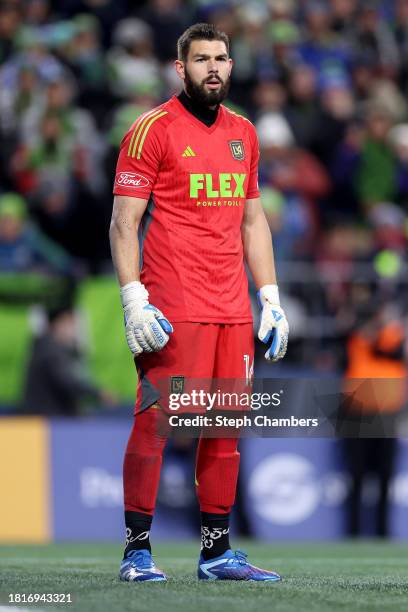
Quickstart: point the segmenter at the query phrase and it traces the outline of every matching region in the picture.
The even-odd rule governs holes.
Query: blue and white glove
[[[262,342],[269,345],[268,349],[265,354],[265,358],[269,361],[275,362],[284,357],[287,348],[289,329],[288,322],[284,312],[280,305],[278,287],[275,283],[275,285],[265,285],[257,292],[258,302],[262,310],[258,337]]]
[[[126,337],[129,348],[135,356],[143,352],[153,352],[160,351],[167,343],[169,339],[169,333],[173,332],[173,328],[169,321],[165,318],[161,311],[149,303],[149,294],[144,285],[138,281],[133,281],[121,287],[120,292],[124,314]]]

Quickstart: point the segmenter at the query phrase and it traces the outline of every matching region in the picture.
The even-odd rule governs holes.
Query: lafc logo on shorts
[[[170,380],[170,393],[175,394],[179,394],[183,393],[184,389],[184,376],[172,376]]]
[[[236,140],[232,141],[229,141],[229,145],[233,158],[237,160],[244,160],[245,156],[244,147],[243,142],[240,140]]]

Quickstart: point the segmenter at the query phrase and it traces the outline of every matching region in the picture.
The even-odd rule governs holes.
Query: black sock
[[[204,559],[207,560],[221,555],[230,548],[229,539],[229,523],[230,513],[220,514],[201,512],[201,553]]]
[[[150,530],[153,517],[151,515],[139,512],[129,511],[125,511],[126,539],[124,557],[130,550],[137,550],[146,549],[151,552],[151,548],[149,536],[150,536]]]

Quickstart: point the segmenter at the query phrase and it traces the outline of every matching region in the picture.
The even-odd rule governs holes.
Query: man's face
[[[228,56],[226,47],[224,42],[218,41],[196,40],[191,43],[186,62],[181,62],[177,60],[176,65],[177,72],[184,81],[186,93],[195,101],[207,107],[215,106],[223,101],[228,93],[230,81],[230,75],[232,67],[232,61]]]

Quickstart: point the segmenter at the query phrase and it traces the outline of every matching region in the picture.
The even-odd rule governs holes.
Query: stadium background
[[[256,123],[261,148],[260,181],[263,203],[273,235],[282,300],[291,326],[290,346],[284,363],[270,367],[257,354],[256,375],[323,380],[339,381],[347,367],[346,339],[385,307],[391,320],[406,325],[406,259],[408,187],[408,1],[383,2],[350,0],[316,1],[277,0],[245,2],[158,0],[135,2],[120,0],[7,0],[0,3],[0,488],[4,497],[0,511],[0,541],[121,540],[121,459],[130,425],[135,376],[123,335],[121,310],[109,255],[108,230],[112,201],[111,188],[119,141],[133,119],[179,90],[172,66],[177,37],[191,22],[211,21],[230,35],[235,64],[229,104]],[[349,484],[339,439],[277,439],[243,440],[240,509],[234,530],[271,540],[341,538],[345,533],[345,509]],[[73,304],[82,374],[95,389],[75,415],[46,414],[40,404],[28,416],[22,406],[26,372],[33,339],[44,329],[44,312]],[[197,517],[192,486],[192,447],[169,449],[162,478],[155,537],[189,537],[195,534]],[[403,413],[398,426],[398,463],[392,487],[391,536],[407,539],[408,461]],[[365,531],[371,533],[375,488],[368,486],[364,497],[366,502]]]

